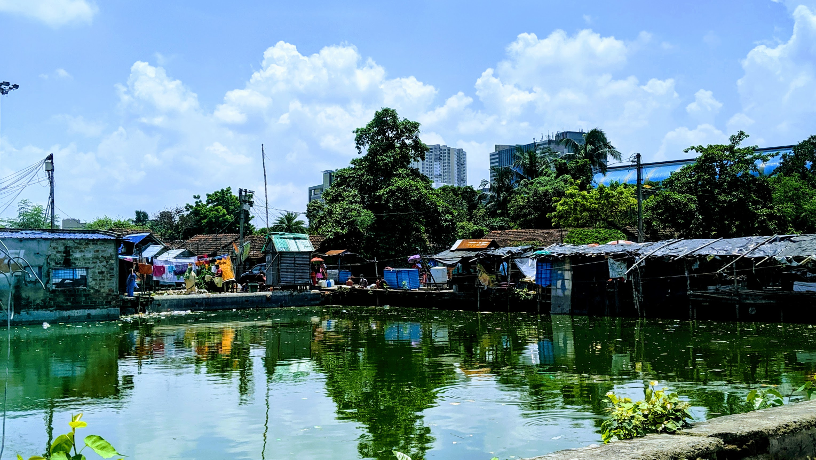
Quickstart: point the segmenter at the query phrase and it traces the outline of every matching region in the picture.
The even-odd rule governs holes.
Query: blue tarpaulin
[[[550,286],[552,282],[552,263],[543,261],[544,260],[538,259],[536,266],[536,270],[535,283],[540,286],[545,287]]]

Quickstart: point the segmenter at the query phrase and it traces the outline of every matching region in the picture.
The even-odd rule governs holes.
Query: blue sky
[[[468,153],[468,181],[475,185],[488,175],[488,155],[494,144],[521,143],[557,130],[602,128],[626,157],[639,150],[647,161],[679,158],[690,144],[723,142],[739,128],[751,134],[750,143],[765,146],[793,144],[816,132],[816,5],[815,1],[653,2],[509,2],[447,1],[398,3],[368,2],[192,2],[60,0],[0,0],[0,79],[19,84],[21,88],[3,99],[0,129],[0,178],[55,153],[58,214],[87,220],[102,215],[132,217],[135,208],[152,213],[192,201],[192,196],[227,186],[263,190],[259,144],[265,144],[269,158],[269,205],[276,209],[305,210],[307,186],[321,182],[320,170],[344,167],[355,154],[352,130],[365,124],[379,107],[392,106],[403,116],[422,122],[423,140],[464,148]],[[48,190],[36,184],[18,197],[45,203]],[[0,217],[14,215],[13,203]]]

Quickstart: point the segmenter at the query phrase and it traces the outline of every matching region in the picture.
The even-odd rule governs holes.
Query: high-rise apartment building
[[[316,200],[325,201],[322,197],[323,193],[327,190],[334,181],[334,170],[327,170],[322,172],[323,178],[323,182],[317,185],[309,187],[308,192],[308,202]]]
[[[506,167],[511,167],[515,161],[517,151],[527,152],[531,150],[539,150],[548,147],[561,156],[569,152],[567,148],[561,143],[563,139],[569,138],[579,143],[584,143],[584,131],[565,131],[558,132],[553,135],[548,135],[546,139],[527,144],[505,145],[495,145],[494,151],[490,153],[490,180],[493,181],[494,173],[493,167],[503,168]]]
[[[434,187],[437,188],[443,185],[467,186],[467,160],[466,153],[462,148],[449,147],[445,145],[434,144],[436,145],[428,145],[430,150],[426,153],[425,161],[413,161],[412,166],[431,179]]]

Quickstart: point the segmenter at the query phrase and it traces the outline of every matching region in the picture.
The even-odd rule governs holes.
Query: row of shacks
[[[307,285],[311,283],[310,274],[310,258],[314,250],[308,235],[302,234],[275,232],[265,235],[245,235],[243,246],[239,247],[240,239],[238,234],[197,235],[185,241],[162,242],[151,233],[139,232],[122,236],[122,244],[119,249],[119,258],[124,269],[122,276],[126,277],[132,264],[150,265],[151,281],[159,285],[173,285],[183,282],[184,272],[188,266],[207,266],[211,263],[228,260],[234,274],[224,282],[235,281],[235,276],[238,272],[258,267],[265,273],[266,285],[276,287]],[[172,267],[166,270],[157,267]]]
[[[240,264],[244,267],[264,267],[266,271],[266,284],[278,287],[309,284],[309,258],[313,250],[307,235],[275,233],[244,238],[250,244],[238,249],[239,235],[200,235],[182,242],[164,242],[149,232],[112,232],[88,230],[37,230],[0,228],[0,296],[5,306],[10,293],[16,314],[33,318],[42,311],[87,311],[88,318],[104,318],[117,308],[126,292],[126,281],[132,269],[141,271],[142,287],[178,284],[187,268],[204,260],[218,260],[220,268],[226,260],[233,266]]]
[[[502,289],[526,285],[534,288],[553,314],[632,316],[758,320],[811,321],[816,314],[816,235],[775,235],[722,239],[679,239],[642,243],[620,241],[599,245],[581,245],[554,244],[544,247],[478,247],[473,240],[458,241],[452,248],[433,257],[435,262],[450,267],[455,290],[468,290],[476,287]]]

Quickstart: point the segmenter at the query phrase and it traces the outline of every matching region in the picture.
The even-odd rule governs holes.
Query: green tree
[[[564,196],[556,201],[554,212],[550,214],[554,225],[561,227],[597,227],[619,229],[634,223],[637,204],[634,188],[625,184],[614,183],[607,187],[602,184],[595,188],[585,191],[581,190],[577,185],[573,185],[565,192]]]
[[[784,233],[816,233],[816,190],[807,180],[798,175],[787,176],[779,175],[771,178],[773,198],[773,213],[776,217],[776,231]]]
[[[653,234],[659,230],[672,230],[687,238],[732,237],[775,233],[777,224],[774,212],[773,190],[769,178],[758,171],[757,164],[768,160],[771,155],[758,153],[755,146],[740,147],[748,135],[741,131],[730,137],[730,144],[689,147],[686,152],[694,151],[700,154],[696,162],[682,168],[663,181],[663,189],[647,199],[644,205],[645,221],[648,230]]]
[[[276,232],[297,233],[307,233],[306,225],[303,220],[298,219],[299,213],[286,211],[280,215],[272,226],[270,230]]]
[[[18,202],[18,212],[16,218],[0,220],[0,224],[7,227],[22,229],[45,229],[51,227],[50,220],[50,216],[46,214],[44,206],[31,203],[28,199],[24,199]]]
[[[585,159],[573,159],[569,161],[561,159],[557,159],[553,162],[555,171],[557,176],[568,176],[573,179],[578,187],[582,190],[588,190],[592,185],[594,174],[589,160]]]
[[[432,251],[450,243],[454,235],[455,223],[452,210],[432,187],[429,179],[410,166],[413,161],[423,159],[428,148],[419,138],[419,123],[400,118],[394,109],[385,108],[375,113],[374,119],[364,127],[354,130],[356,149],[361,156],[353,159],[350,167],[337,170],[334,184],[324,193],[325,205],[308,205],[307,214],[313,232],[326,236],[328,243],[338,247],[354,249],[369,257],[396,258],[412,253]]]
[[[774,172],[776,175],[793,176],[806,181],[812,186],[816,186],[816,171],[814,171],[814,165],[816,165],[816,135],[813,135],[793,147],[792,152],[783,154],[780,165]]]
[[[160,238],[166,241],[179,240],[184,239],[187,228],[193,225],[191,216],[186,213],[184,208],[176,207],[175,208],[165,209],[156,213],[148,223],[149,228]]]
[[[136,210],[135,213],[135,217],[133,221],[134,224],[139,225],[147,225],[149,220],[148,212],[140,210]]]
[[[190,224],[184,230],[184,239],[197,234],[238,233],[240,226],[240,205],[238,197],[233,194],[230,187],[225,188],[206,194],[206,199],[202,201],[200,195],[194,195],[194,203],[185,205],[185,210],[189,216]],[[247,216],[244,229],[246,233],[251,233],[255,230],[250,222],[253,217]]]
[[[110,231],[121,230],[149,230],[149,228],[145,226],[140,226],[133,223],[130,219],[120,218],[112,218],[108,216],[101,216],[103,217],[98,217],[85,224],[85,229]]]
[[[516,173],[510,168],[492,167],[493,177],[489,183],[490,191],[486,208],[488,213],[491,217],[508,218],[509,205],[515,192],[513,180]],[[483,181],[482,187],[488,184]]]
[[[456,239],[482,238],[488,231],[485,220],[484,205],[486,198],[485,194],[471,186],[458,186],[444,185],[436,190],[443,202],[451,209],[456,225]]]
[[[517,188],[509,205],[509,218],[520,228],[552,228],[552,221],[549,215],[555,211],[555,204],[557,199],[564,196],[566,192],[575,183],[566,175],[557,176],[553,170],[546,170],[542,175],[534,179],[525,181]]]
[[[611,157],[616,160],[621,160],[621,154],[611,143],[602,129],[594,128],[583,135],[584,139],[581,143],[569,138],[565,138],[560,143],[573,153],[566,154],[567,158],[584,159],[588,160],[591,166],[605,175],[607,169],[606,164],[608,158]]]
[[[548,147],[540,148],[535,147],[526,151],[520,147],[516,147],[515,158],[513,165],[513,169],[521,182],[528,180],[533,180],[553,169],[553,163],[558,157],[557,153]]]

